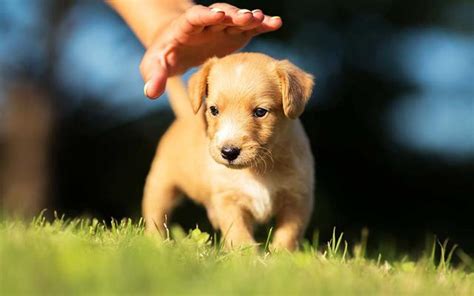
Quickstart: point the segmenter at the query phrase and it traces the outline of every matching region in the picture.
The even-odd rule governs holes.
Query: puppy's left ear
[[[208,87],[208,76],[211,68],[214,62],[218,59],[214,57],[207,60],[201,68],[189,78],[189,96],[191,103],[192,108],[195,115],[201,107],[204,98],[207,97]]]
[[[283,111],[286,116],[291,119],[294,119],[300,116],[303,112],[305,106],[311,95],[314,83],[313,76],[305,72],[287,60],[277,61],[276,69],[280,82],[280,86],[282,94]]]

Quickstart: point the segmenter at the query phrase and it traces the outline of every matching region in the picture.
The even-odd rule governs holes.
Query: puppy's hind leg
[[[167,231],[165,225],[170,218],[172,212],[179,200],[181,193],[178,189],[173,181],[166,174],[167,170],[163,167],[157,164],[154,164],[147,178],[144,190],[144,194],[142,204],[142,213],[145,220],[146,232],[150,234],[160,233],[163,238],[167,238]]]

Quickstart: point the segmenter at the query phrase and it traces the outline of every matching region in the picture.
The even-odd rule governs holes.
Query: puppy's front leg
[[[255,241],[253,237],[253,218],[250,212],[245,207],[242,202],[248,198],[241,196],[232,196],[225,194],[224,196],[223,194],[213,197],[213,201],[216,218],[227,248],[234,248],[247,245],[255,245]]]
[[[287,197],[276,216],[276,229],[272,245],[275,249],[286,249],[292,251],[297,249],[299,242],[303,236],[312,213],[312,203],[309,198],[302,201],[298,201],[292,198]]]

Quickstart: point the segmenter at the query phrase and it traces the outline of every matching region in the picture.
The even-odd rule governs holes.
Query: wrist
[[[163,39],[162,36],[163,37],[172,22],[181,15],[180,13],[176,13],[171,15],[169,14],[164,18],[162,18],[153,25],[149,27],[154,28],[149,30],[149,34],[142,41],[145,48],[148,49],[151,45],[155,43],[156,40]]]
[[[173,0],[165,0],[161,2],[165,11],[162,11],[159,16],[155,18],[156,23],[149,28],[153,28],[145,39],[146,40],[142,40],[145,48],[149,48],[152,43],[165,33],[166,30],[173,21],[178,18],[185,13],[187,9],[188,9],[194,5],[193,1],[189,0],[179,0],[181,1]]]
[[[141,0],[139,4],[135,1],[121,0],[107,0],[107,3],[122,17],[145,47],[148,48],[151,44],[156,36],[167,27],[171,21],[184,13],[193,3],[189,0]]]

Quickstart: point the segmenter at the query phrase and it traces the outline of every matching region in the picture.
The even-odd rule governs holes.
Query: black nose
[[[221,149],[221,154],[223,158],[229,161],[235,160],[239,155],[240,153],[240,149],[236,147],[230,146],[226,146]]]

